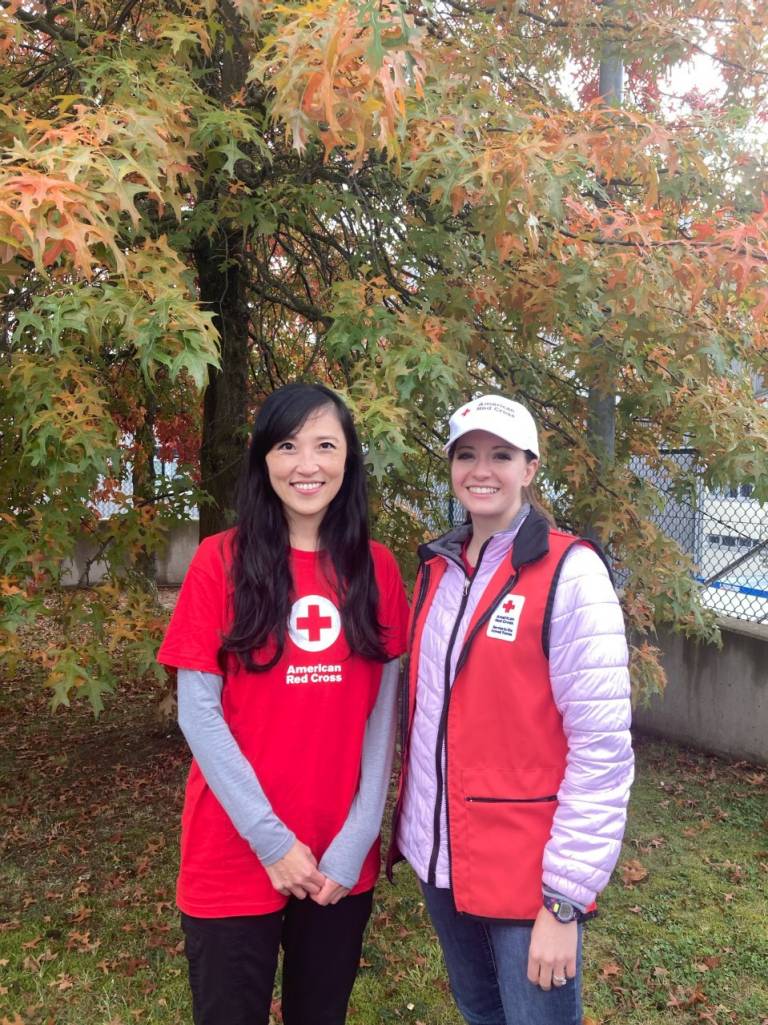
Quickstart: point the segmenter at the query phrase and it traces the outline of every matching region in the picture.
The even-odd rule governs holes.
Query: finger
[[[543,966],[542,964],[539,974],[539,985],[542,990],[549,991],[552,986],[552,971],[551,966]]]
[[[538,961],[529,958],[527,972],[527,977],[530,982],[535,985],[538,985],[539,979],[539,965]]]
[[[316,869],[308,869],[302,872],[296,882],[310,892],[314,893],[319,891],[326,883],[326,877]]]
[[[289,887],[289,888],[292,895],[298,899],[302,900],[306,898],[307,892],[302,885],[294,884]]]
[[[567,962],[566,965],[564,974],[565,974],[567,978],[576,978],[576,958],[574,957]]]
[[[304,888],[307,893],[313,896],[320,893],[323,889],[324,881],[319,882],[312,878],[309,879],[303,878],[300,884],[302,888]]]

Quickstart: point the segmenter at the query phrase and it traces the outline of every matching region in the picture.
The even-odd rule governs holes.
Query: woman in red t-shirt
[[[268,396],[256,419],[242,483],[236,528],[203,540],[192,561],[157,659],[178,671],[179,721],[194,756],[185,794],[177,900],[182,913],[195,1025],[267,1025],[279,949],[283,947],[282,1012],[285,1025],[343,1025],[379,869],[379,831],[391,765],[399,655],[404,651],[407,605],[398,568],[389,550],[369,540],[365,473],[362,452],[350,414],[337,395],[322,385],[292,384]]]

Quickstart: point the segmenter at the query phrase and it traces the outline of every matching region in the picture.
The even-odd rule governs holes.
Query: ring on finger
[[[552,983],[557,987],[561,987],[567,984],[567,978],[564,976],[554,976],[553,974]]]

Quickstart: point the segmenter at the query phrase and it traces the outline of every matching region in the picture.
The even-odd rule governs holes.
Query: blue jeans
[[[544,991],[527,979],[527,964],[532,927],[475,918],[456,912],[451,890],[433,887],[422,882],[421,886],[427,907],[442,948],[451,987],[458,1009],[469,1025],[582,1025],[581,993],[581,949],[582,929],[580,925],[576,977],[563,986]]]

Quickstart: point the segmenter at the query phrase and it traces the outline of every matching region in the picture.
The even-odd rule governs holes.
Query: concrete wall
[[[723,649],[697,643],[670,633],[661,634],[660,641],[668,682],[665,694],[652,700],[649,708],[635,710],[635,724],[640,730],[717,753],[768,764],[768,626],[724,618],[719,620],[723,639]]]
[[[177,585],[181,583],[194,553],[199,543],[199,522],[195,520],[186,522],[173,527],[170,533],[170,540],[165,553],[157,558],[157,583],[164,585]]]
[[[169,531],[168,542],[164,552],[158,555],[156,562],[157,572],[156,582],[160,585],[177,585],[181,582],[198,543],[199,522],[195,520],[175,525]],[[97,550],[95,545],[90,541],[80,540],[76,546],[74,559],[66,562],[64,567],[63,582],[65,586],[74,586],[80,582],[88,560],[92,559]],[[88,567],[88,578],[82,582],[88,586],[98,583],[105,575],[105,563],[96,561]]]
[[[719,621],[723,635],[723,649],[701,645],[671,633],[662,634],[660,640],[668,682],[666,694],[652,700],[649,708],[639,708],[634,712],[637,729],[706,750],[768,764],[768,626],[724,618]],[[157,559],[157,584],[180,585],[198,542],[198,521],[192,521],[172,527],[166,552]],[[83,542],[78,545],[75,561],[65,569],[65,584],[78,584],[87,559],[95,552]],[[96,563],[90,569],[89,583],[96,583],[105,574],[103,565]]]

